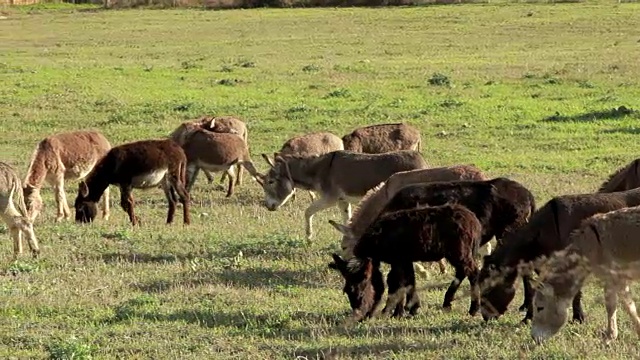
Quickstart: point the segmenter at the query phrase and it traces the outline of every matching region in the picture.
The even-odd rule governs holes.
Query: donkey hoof
[[[573,314],[573,321],[580,324],[584,323],[585,319],[585,317],[584,313],[580,312],[581,313],[577,313]]]
[[[452,309],[451,305],[444,305],[442,309],[443,309],[444,312],[451,312],[452,310]]]
[[[479,305],[477,304],[472,304],[470,308],[468,314],[472,317],[474,317],[477,313],[479,309]]]

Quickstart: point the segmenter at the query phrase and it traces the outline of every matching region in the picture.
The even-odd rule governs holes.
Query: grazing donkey
[[[278,152],[274,154],[274,159],[278,156],[302,156],[307,157],[317,155],[321,155],[330,152],[344,149],[342,139],[335,135],[329,132],[315,132],[293,137],[286,141]],[[264,154],[261,156],[273,167],[273,161]],[[308,191],[312,201],[316,199],[315,193],[312,191]],[[293,196],[295,197],[295,191]]]
[[[567,320],[567,310],[573,297],[579,292],[588,276],[592,273],[604,283],[605,303],[607,314],[607,324],[606,337],[608,342],[615,340],[618,334],[616,312],[618,296],[622,297],[624,308],[630,317],[636,332],[640,337],[640,318],[637,313],[636,306],[631,294],[629,286],[631,282],[640,278],[640,242],[638,238],[640,231],[640,207],[633,207],[596,215],[582,222],[581,226],[569,236],[569,245],[565,251],[555,253],[545,265],[541,278],[543,282],[541,288],[537,290],[534,301],[535,311],[532,322],[531,335],[538,344],[557,333]]]
[[[392,312],[394,317],[402,316],[406,308],[414,316],[421,305],[415,287],[414,261],[438,261],[445,257],[461,276],[452,281],[445,295],[443,305],[444,309],[450,309],[455,293],[464,277],[468,278],[472,290],[469,314],[474,316],[479,307],[479,294],[476,284],[478,269],[475,258],[483,227],[473,213],[464,207],[456,204],[450,205],[427,207],[402,210],[385,214],[377,218],[357,240],[351,252],[354,257],[346,261],[335,253],[329,267],[338,270],[345,279],[344,291],[348,296],[353,311],[352,317],[355,322],[372,316],[385,290],[379,263],[384,262],[392,266],[387,278],[389,294],[383,313],[388,314]]]
[[[514,283],[519,274],[519,264],[529,264],[556,251],[562,250],[569,245],[569,236],[572,231],[579,227],[582,221],[597,214],[640,205],[640,188],[622,192],[569,195],[556,197],[550,200],[532,216],[529,222],[514,232],[507,235],[493,253],[485,257],[479,279],[482,291],[482,315],[485,320],[496,318],[505,313],[515,294]],[[534,289],[529,285],[524,288],[524,295],[527,312],[522,322],[527,322],[533,317],[533,303]],[[573,299],[573,319],[579,322],[584,322],[584,314],[581,304],[581,292],[579,291]]]
[[[312,218],[315,213],[332,206],[337,205],[343,214],[345,224],[351,216],[351,208],[350,201],[363,197],[367,191],[397,172],[416,169],[426,168],[427,164],[418,151],[400,151],[381,154],[362,154],[344,151],[335,151],[321,155],[308,157],[289,156],[285,157],[277,156],[274,162],[270,162],[271,168],[266,175],[260,175],[258,179],[262,186],[265,194],[265,205],[269,211],[274,211],[287,202],[293,194],[295,187],[316,192],[320,197],[311,204],[305,211],[307,240],[312,238]]]
[[[640,187],[640,158],[633,161],[627,165],[619,169],[608,178],[601,186],[597,192],[605,193],[616,192],[628,190]]]
[[[419,130],[410,125],[402,123],[395,123],[393,124],[382,124],[363,127],[356,129],[351,133],[346,135],[342,138],[345,150],[366,153],[381,153],[402,150],[415,150],[420,151],[421,139]]]
[[[229,116],[219,116],[215,117],[204,117],[199,120],[203,127],[203,129],[218,133],[228,133],[235,134],[241,137],[246,145],[248,146],[248,132],[246,124],[241,120],[235,117]],[[235,184],[239,186],[242,182],[243,174],[243,166],[240,164],[236,164],[237,175]],[[202,169],[209,183],[213,182],[213,177],[209,171]],[[222,184],[227,176],[227,172],[223,172],[220,181]]]
[[[241,137],[246,145],[248,135],[246,125],[241,120],[231,117],[208,117],[206,116],[199,119],[185,122],[179,125],[168,137],[182,146],[193,131],[202,130],[218,133],[227,133],[234,134]],[[237,163],[236,168],[238,176],[236,179],[236,185],[241,184],[242,170],[242,166]],[[213,175],[207,169],[202,169],[210,184],[214,181]],[[226,177],[226,171],[221,178],[222,183]]]
[[[76,222],[92,222],[96,216],[96,204],[110,184],[119,185],[121,195],[121,206],[127,213],[132,224],[139,225],[139,219],[134,212],[134,200],[131,194],[133,188],[144,189],[157,187],[161,184],[169,204],[167,223],[172,223],[178,199],[183,205],[183,219],[185,224],[190,224],[189,209],[190,197],[185,187],[186,179],[186,168],[187,160],[184,152],[178,144],[168,138],[164,140],[149,140],[133,142],[114,147],[98,163],[84,181],[80,183],[78,195],[75,201]]]
[[[404,187],[409,185],[429,183],[441,181],[470,180],[486,180],[485,176],[480,169],[470,165],[460,165],[456,166],[414,170],[398,172],[392,175],[385,181],[367,192],[358,205],[346,226],[345,230],[358,236],[381,214],[383,209],[396,194]],[[342,245],[344,250],[349,242],[353,241],[343,234]],[[416,270],[423,275],[426,273],[425,269],[416,263]],[[441,273],[444,273],[446,269],[443,260],[439,264]],[[349,256],[352,254],[345,254]]]
[[[6,163],[0,162],[0,210],[3,220],[7,225],[14,244],[14,259],[23,252],[22,236],[26,236],[27,241],[34,257],[37,257],[40,251],[33,227],[33,223],[28,214],[23,196],[23,191],[21,181],[13,168]]]
[[[199,170],[203,169],[214,172],[217,171],[224,171],[228,176],[228,186],[227,197],[232,196],[234,189],[234,174],[233,167],[237,164],[246,167],[254,177],[259,175],[251,160],[248,149],[244,141],[236,135],[228,133],[215,133],[204,130],[197,130],[192,132],[185,138],[185,143],[181,144],[187,157],[187,190],[190,191],[197,177]]]
[[[24,195],[27,209],[33,222],[43,208],[43,204],[40,191],[45,181],[53,186],[57,205],[56,221],[60,221],[71,216],[71,212],[69,208],[64,187],[65,181],[75,181],[84,179],[97,163],[111,148],[109,141],[98,131],[89,130],[61,133],[50,136],[39,142],[33,154],[24,183]],[[107,188],[103,200],[103,217],[106,221],[109,216],[109,193]]]

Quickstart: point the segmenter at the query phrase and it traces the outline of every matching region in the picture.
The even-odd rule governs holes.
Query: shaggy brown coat
[[[374,154],[402,150],[415,150],[420,151],[421,139],[420,133],[418,129],[410,125],[403,123],[395,123],[391,124],[382,124],[363,127],[356,129],[351,133],[346,135],[342,138],[344,149],[350,151]]]
[[[563,249],[569,244],[569,234],[578,227],[583,220],[597,214],[640,205],[640,188],[623,192],[570,195],[556,197],[550,200],[531,217],[529,223],[507,236],[491,255],[486,256],[480,276],[480,281],[482,290],[482,310],[485,320],[497,317],[504,313],[515,294],[514,283],[518,275],[518,266],[522,263],[529,263],[542,257]],[[581,322],[585,319],[581,304],[581,291],[573,299],[573,319]],[[525,302],[528,311],[523,321],[529,321],[533,315],[533,289],[529,285],[525,290]]]
[[[625,310],[629,315],[637,333],[640,337],[640,318],[637,313],[629,288],[631,282],[640,278],[640,244],[638,237],[640,230],[640,207],[633,207],[595,215],[582,222],[581,226],[570,235],[569,240],[570,244],[565,251],[556,253],[546,262],[541,275],[542,286],[536,293],[534,301],[536,311],[533,317],[531,332],[532,337],[539,343],[557,333],[566,322],[567,314],[566,310],[575,294],[581,289],[588,276],[593,272],[604,284],[604,289],[608,323],[606,334],[609,341],[615,340],[618,334],[616,314],[618,295],[622,297]]]
[[[603,183],[597,192],[606,193],[624,191],[640,187],[640,159],[636,159],[627,165],[619,169],[608,178],[608,180]]]
[[[33,154],[24,182],[24,195],[27,209],[33,222],[43,208],[43,204],[40,191],[45,182],[49,183],[54,189],[57,206],[56,222],[71,216],[71,212],[69,208],[64,187],[66,181],[82,180],[93,168],[98,161],[111,149],[110,143],[100,132],[92,130],[68,132],[52,135],[39,142]],[[109,194],[107,189],[103,199],[103,219],[109,219]]]
[[[23,238],[25,236],[34,257],[37,257],[40,252],[37,239],[34,232],[33,223],[28,214],[23,195],[21,180],[13,168],[6,163],[0,162],[0,215],[7,226],[10,234],[13,240],[14,252],[14,259],[23,252]]]
[[[347,261],[334,254],[334,262],[328,265],[332,268],[340,271],[345,280],[344,292],[348,295],[353,312],[353,318],[358,321],[373,314],[385,290],[380,267],[381,261],[390,264],[391,269],[387,277],[389,295],[383,314],[391,313],[395,316],[401,316],[406,308],[403,302],[407,299],[406,307],[411,314],[415,314],[421,305],[415,288],[415,276],[412,262],[421,261],[438,261],[444,258],[456,269],[456,278],[450,285],[444,297],[443,308],[450,308],[456,291],[464,278],[468,277],[472,292],[469,314],[473,316],[479,308],[479,296],[476,286],[476,279],[478,272],[475,256],[483,228],[474,214],[463,206],[455,205],[444,205],[431,207],[417,208],[388,213],[379,217],[358,240],[353,252],[354,258]]]
[[[239,135],[248,147],[248,130],[246,124],[240,119],[230,116],[218,116],[216,117],[204,117],[200,119],[200,123],[202,123],[204,129],[218,133],[229,133]],[[243,166],[237,163],[236,168],[237,172],[236,185],[240,185],[242,183],[243,175]],[[203,171],[208,180],[209,184],[213,182],[213,176],[207,171]],[[227,172],[224,172],[220,181],[223,182],[227,176]]]
[[[183,219],[185,224],[190,224],[189,209],[189,195],[185,187],[187,158],[183,150],[177,143],[169,139],[164,140],[148,140],[129,143],[112,148],[98,163],[84,181],[80,183],[78,195],[75,201],[76,221],[85,223],[94,221],[96,214],[96,204],[110,184],[118,185],[120,189],[122,207],[127,213],[132,224],[137,226],[139,219],[134,212],[134,200],[131,194],[133,188],[145,189],[154,188],[161,184],[169,205],[167,223],[172,223],[178,199],[183,205]]]
[[[393,196],[404,187],[409,185],[442,181],[471,180],[485,180],[486,178],[482,171],[476,167],[471,165],[458,165],[454,166],[406,171],[398,172],[392,175],[385,181],[367,192],[354,211],[352,216],[346,225],[348,231],[360,236],[367,227],[377,218]],[[347,245],[351,240],[344,236],[341,242],[343,250],[347,250]],[[439,263],[441,273],[445,273],[445,265],[442,260]],[[345,256],[352,256],[348,252]],[[421,272],[426,271],[418,267]]]
[[[190,191],[197,177],[199,170],[202,169],[213,172],[222,171],[226,173],[228,177],[228,186],[227,197],[231,196],[234,191],[234,177],[233,166],[237,164],[246,167],[253,176],[259,176],[251,160],[248,149],[244,141],[239,136],[228,133],[216,133],[204,130],[196,130],[189,133],[182,146],[187,158],[187,190]]]

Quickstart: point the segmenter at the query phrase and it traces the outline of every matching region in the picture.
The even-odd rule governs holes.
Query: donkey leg
[[[237,175],[235,184],[237,185],[241,185],[242,182],[244,169],[242,164],[238,163],[237,165],[236,163],[236,171]]]
[[[337,201],[330,199],[322,197],[312,203],[305,211],[306,229],[306,234],[307,240],[311,240],[313,236],[313,230],[312,223],[313,215],[318,212],[322,210],[326,209],[334,205]]]
[[[479,273],[479,269],[476,263],[474,262],[466,267],[466,276],[470,284],[471,300],[469,311],[469,315],[474,316],[478,311],[480,307],[480,289],[477,282]]]
[[[340,199],[342,200],[338,200],[338,206],[342,214],[343,222],[345,224],[348,222],[351,217],[351,205],[348,201],[344,200]]]
[[[66,218],[69,218],[71,215],[68,205],[64,188],[64,179],[63,174],[55,178],[53,185],[54,189],[55,199],[57,206],[56,222],[59,222]]]
[[[455,269],[455,279],[451,283],[445,294],[444,298],[443,307],[446,310],[451,310],[451,304],[454,298],[455,294],[461,283],[464,279],[466,277],[466,273],[464,265],[456,263],[452,263]]]
[[[609,282],[605,286],[605,302],[607,314],[608,323],[607,328],[605,336],[608,341],[616,340],[618,334],[617,323],[617,306],[618,296],[616,287]]]
[[[444,259],[441,259],[438,263],[439,269],[441,274],[446,274],[446,269],[447,271],[446,264],[446,263]]]
[[[630,318],[636,332],[639,337],[640,335],[640,318],[637,313],[636,305],[632,297],[629,286],[627,283],[624,287],[622,291],[622,300],[626,311]]]
[[[405,309],[409,311],[409,314],[413,316],[417,314],[421,306],[419,297],[416,290],[415,278],[415,274],[413,266],[406,268],[406,276],[408,284],[407,288],[406,299],[406,304]]]
[[[175,184],[175,191],[177,192],[179,200],[183,206],[183,220],[184,224],[189,225],[190,223],[190,195],[181,181],[180,181]]]
[[[132,189],[131,186],[123,185],[121,187],[120,185],[121,200],[120,204],[124,211],[128,214],[130,221],[134,226],[139,224],[139,218],[135,215],[134,210],[134,200],[131,193]]]
[[[31,251],[34,258],[37,258],[40,253],[40,249],[34,230],[32,223],[27,221],[21,220],[19,226],[20,233],[20,237],[22,240],[25,236]]]
[[[573,316],[573,320],[579,323],[583,323],[585,319],[584,311],[583,310],[581,304],[582,291],[579,291],[575,296],[572,303]]]
[[[388,296],[385,306],[382,312],[384,315],[388,315],[393,311],[392,317],[401,317],[404,313],[404,305],[406,289],[405,285],[406,283],[406,277],[401,265],[397,264],[392,264],[391,269],[387,276]]]
[[[195,181],[200,170],[200,168],[194,163],[187,165],[186,180],[187,182],[186,187],[187,191],[191,192],[191,189]]]
[[[169,180],[163,181],[162,187],[166,198],[168,203],[167,224],[171,224],[173,221],[175,213],[177,200],[177,196],[173,190]]]
[[[531,277],[528,275],[523,275],[522,278],[523,285],[524,299],[523,304],[519,307],[519,311],[524,311],[533,308],[529,305],[532,304],[535,290],[531,284]]]
[[[229,168],[225,173],[227,175],[228,179],[228,188],[227,192],[226,197],[230,197],[233,194],[234,190],[234,177],[233,168]]]
[[[108,186],[103,193],[102,204],[103,220],[107,221],[109,219],[110,215],[110,190]]]
[[[19,255],[23,253],[22,236],[21,232],[17,225],[10,225],[9,229],[11,237],[12,237],[13,241],[13,245],[14,253],[13,258],[16,259]]]
[[[208,171],[207,170],[203,170],[203,172],[205,175],[209,184],[212,184],[215,180],[214,176]],[[222,178],[221,183],[224,179],[224,172]]]

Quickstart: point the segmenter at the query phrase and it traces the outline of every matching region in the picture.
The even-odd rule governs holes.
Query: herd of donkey
[[[470,316],[480,311],[485,320],[494,319],[505,313],[515,294],[516,278],[523,278],[525,322],[532,320],[531,336],[539,343],[555,334],[566,322],[569,305],[573,306],[573,320],[584,322],[580,290],[591,273],[603,281],[607,314],[606,341],[617,338],[616,309],[619,296],[640,337],[640,321],[628,285],[640,275],[640,247],[635,237],[640,231],[640,158],[614,173],[596,193],[557,196],[537,210],[532,193],[520,183],[503,177],[488,179],[479,168],[468,164],[430,169],[420,153],[420,131],[406,123],[364,126],[341,138],[329,132],[317,132],[290,138],[274,156],[261,155],[271,167],[265,175],[256,170],[249,154],[246,124],[233,116],[203,117],[182,124],[167,138],[132,142],[113,147],[100,132],[91,130],[55,134],[41,141],[35,149],[24,182],[6,163],[0,163],[0,210],[14,242],[14,257],[22,253],[22,237],[26,239],[35,257],[40,252],[32,224],[43,207],[40,191],[46,181],[54,187],[58,221],[71,217],[64,189],[64,182],[81,180],[74,204],[76,222],[89,223],[97,217],[100,199],[104,220],[109,217],[109,184],[120,187],[121,205],[134,225],[140,222],[134,211],[133,189],[162,187],[169,204],[167,223],[172,223],[178,201],[182,204],[184,224],[189,224],[190,190],[200,170],[213,182],[212,172],[222,172],[228,179],[227,197],[233,194],[235,185],[241,184],[243,168],[262,186],[265,196],[264,206],[272,212],[294,197],[296,189],[309,191],[312,202],[305,212],[307,238],[313,237],[312,218],[315,213],[336,205],[343,215],[343,223],[330,222],[342,235],[342,255],[334,254],[329,267],[340,272],[352,311],[349,321],[359,321],[374,316],[387,286],[389,292],[382,313],[396,317],[417,313],[420,305],[415,283],[417,271],[425,271],[417,262],[438,262],[443,273],[445,258],[455,270],[455,278],[445,293],[443,307],[449,309],[460,284],[467,277],[471,290]],[[478,249],[496,237],[496,249],[484,258],[481,270],[477,262]],[[380,267],[381,262],[391,265],[385,282]],[[352,215],[351,204],[359,201]]]

